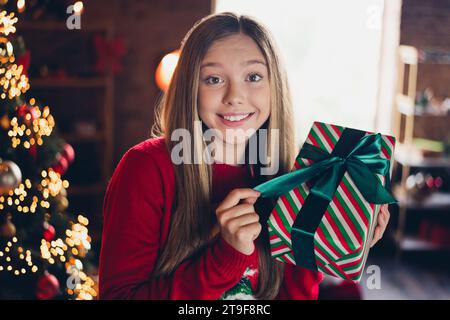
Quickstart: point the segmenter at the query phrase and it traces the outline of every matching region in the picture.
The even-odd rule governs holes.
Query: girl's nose
[[[230,83],[228,87],[228,89],[225,96],[224,97],[224,103],[231,106],[234,105],[239,105],[243,104],[244,99],[244,95],[242,91],[239,87],[238,85]]]

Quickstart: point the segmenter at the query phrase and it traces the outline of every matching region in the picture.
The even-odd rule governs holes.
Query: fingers
[[[253,205],[255,204],[258,198],[259,197],[250,197],[241,201],[243,202],[241,203],[247,203]]]
[[[375,230],[373,238],[371,243],[371,247],[372,247],[381,239],[382,235],[382,231],[380,226],[377,226]]]
[[[382,205],[381,208],[380,212],[377,219],[377,226],[375,230],[373,238],[371,243],[371,247],[373,247],[383,236],[390,218],[390,214],[388,210],[388,205]]]
[[[258,236],[260,233],[262,229],[262,225],[258,222],[256,222],[254,223],[248,224],[241,227],[238,232],[243,234],[240,235],[240,236],[245,238],[246,236],[251,235],[251,241],[255,240]]]
[[[233,207],[237,205],[240,201],[241,200],[249,198],[258,198],[260,194],[259,192],[249,188],[243,188],[239,189],[236,189],[232,190],[222,202],[216,210],[216,213],[220,212]]]
[[[256,215],[253,205],[245,203],[246,204],[241,204],[234,206],[234,207],[224,211],[220,212],[217,213],[217,219],[220,224],[220,225],[224,225],[228,223],[228,221],[235,218],[245,214],[255,213]]]
[[[252,224],[259,221],[259,215],[255,213],[250,213],[242,215],[228,221],[228,228],[232,233],[234,232],[240,227]]]

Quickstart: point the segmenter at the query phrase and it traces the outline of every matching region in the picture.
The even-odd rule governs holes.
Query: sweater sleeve
[[[103,209],[104,219],[99,271],[100,299],[218,299],[223,292],[231,288],[239,281],[249,262],[255,260],[256,250],[250,255],[246,255],[236,250],[220,236],[200,253],[180,264],[170,277],[151,279],[151,275],[160,250],[161,221],[164,210],[164,192],[161,166],[154,161],[150,153],[131,149],[123,156],[108,185],[104,200]]]
[[[276,298],[278,300],[317,300],[319,292],[319,285],[323,278],[323,274],[320,272],[311,270],[291,264],[285,264],[284,278],[278,294]]]

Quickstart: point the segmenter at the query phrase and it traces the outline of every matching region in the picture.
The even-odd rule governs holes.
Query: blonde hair
[[[155,126],[151,129],[153,136],[164,136],[168,150],[172,150],[176,142],[171,141],[172,132],[176,129],[183,128],[188,130],[199,143],[195,144],[192,151],[201,155],[206,145],[202,137],[202,130],[193,124],[200,120],[198,114],[198,94],[200,65],[208,50],[214,41],[236,34],[243,34],[252,38],[256,43],[267,61],[271,94],[270,117],[264,125],[268,130],[279,129],[279,169],[277,175],[290,171],[296,154],[291,100],[286,75],[270,33],[259,23],[250,17],[226,12],[207,16],[195,23],[182,41],[180,57],[168,89],[158,104]],[[169,276],[181,262],[200,252],[211,241],[212,232],[217,225],[216,217],[211,208],[211,166],[203,162],[199,164],[188,164],[174,165],[177,192],[175,196],[168,239],[158,259],[153,276],[158,277]],[[254,296],[258,299],[272,299],[277,296],[283,277],[284,265],[273,259],[270,254],[268,233],[264,225],[268,217],[267,208],[273,208],[274,203],[262,205],[263,199],[255,204],[256,210],[261,217],[260,221],[263,225],[263,230],[256,241],[259,252],[258,270],[259,274],[258,289]],[[255,181],[260,182],[274,177],[260,175],[258,171],[259,164],[251,168],[256,171]],[[271,140],[267,139],[267,150],[271,150]]]

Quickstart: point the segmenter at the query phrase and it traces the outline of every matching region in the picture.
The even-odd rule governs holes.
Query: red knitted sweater
[[[219,236],[199,255],[185,261],[175,270],[170,278],[151,279],[150,275],[167,238],[170,223],[172,203],[176,192],[173,166],[163,138],[153,138],[142,142],[128,150],[119,163],[108,185],[103,206],[103,214],[104,220],[99,275],[100,299],[218,299],[225,292],[238,283],[247,267],[257,267],[258,249],[250,255],[243,254],[235,249]],[[285,269],[283,283],[276,299],[317,299],[319,284],[323,277],[321,273],[288,264]],[[234,188],[249,187],[249,177],[245,167],[214,163],[213,168],[213,200],[218,203]],[[257,274],[250,278],[252,287],[256,288],[258,279]]]

